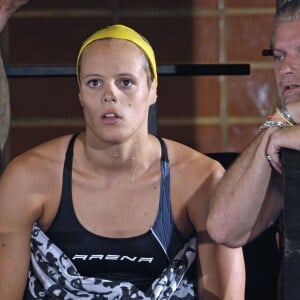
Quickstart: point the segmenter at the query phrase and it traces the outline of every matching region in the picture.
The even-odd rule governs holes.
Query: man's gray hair
[[[299,20],[300,22],[300,0],[285,0],[281,6],[277,9],[274,19],[272,28],[271,37],[271,49],[273,49],[274,43],[274,39],[277,29],[279,23],[287,22],[291,22]]]

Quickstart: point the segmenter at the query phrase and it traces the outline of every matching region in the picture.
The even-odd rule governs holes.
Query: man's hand
[[[2,32],[10,16],[15,13],[18,9],[30,1],[31,0],[0,0],[0,32]]]
[[[300,125],[296,125],[291,127],[279,129],[271,128],[267,130],[273,132],[269,136],[268,142],[266,148],[266,155],[269,155],[269,159],[268,159],[270,163],[274,168],[277,172],[282,173],[282,167],[279,153],[282,148],[286,148],[295,150],[300,151],[300,142],[299,144],[300,136]]]
[[[29,0],[0,0],[0,12],[5,11],[11,14],[15,12],[17,10],[22,6],[29,2]]]

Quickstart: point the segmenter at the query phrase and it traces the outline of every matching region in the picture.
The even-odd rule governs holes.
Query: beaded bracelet
[[[265,130],[269,128],[275,128],[273,127],[282,128],[291,127],[291,125],[290,124],[286,122],[274,121],[267,120],[267,121],[262,124],[259,128],[258,132],[260,133]]]
[[[288,111],[284,106],[281,106],[276,108],[276,111],[280,116],[282,118],[291,126],[292,126],[296,125],[296,123],[291,116]]]

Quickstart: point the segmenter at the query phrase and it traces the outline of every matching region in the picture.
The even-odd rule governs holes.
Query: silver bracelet
[[[269,128],[275,128],[273,127],[282,128],[290,127],[291,125],[285,122],[275,121],[267,120],[269,121],[264,122],[259,128],[258,132],[260,133],[265,130]]]
[[[283,118],[287,120],[287,122],[291,123],[292,125],[296,125],[296,122],[295,122],[286,108],[287,107],[281,106],[279,107],[278,108],[279,115],[280,113],[283,117]]]

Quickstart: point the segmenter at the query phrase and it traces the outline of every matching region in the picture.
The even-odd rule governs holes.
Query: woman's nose
[[[106,87],[106,88],[103,95],[102,100],[105,103],[112,102],[116,102],[116,97],[114,92],[112,88],[110,87]]]
[[[105,95],[103,98],[103,102],[116,102],[116,100],[114,96],[110,95]]]

